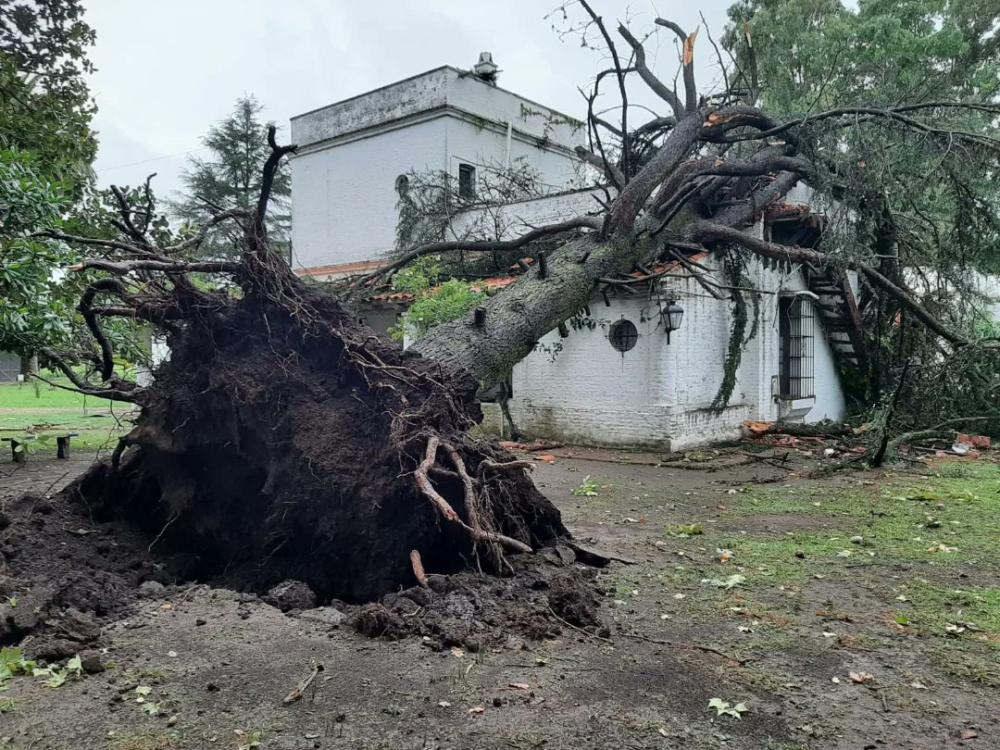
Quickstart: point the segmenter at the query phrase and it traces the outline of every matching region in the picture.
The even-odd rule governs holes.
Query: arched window
[[[410,181],[408,175],[402,174],[395,179],[395,190],[400,197],[404,197],[408,194],[410,186]]]

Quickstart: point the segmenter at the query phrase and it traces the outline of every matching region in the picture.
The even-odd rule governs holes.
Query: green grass
[[[837,581],[850,579],[852,584],[843,591],[856,590],[874,603],[859,614],[871,629],[852,638],[855,646],[859,636],[878,638],[913,637],[939,670],[983,685],[1000,686],[1000,559],[995,552],[1000,533],[1000,464],[984,461],[944,465],[927,476],[899,475],[844,487],[799,485],[789,487],[757,486],[746,488],[733,497],[720,520],[723,532],[706,523],[702,534],[683,540],[672,526],[665,529],[663,538],[702,561],[683,573],[663,572],[674,586],[686,575],[685,611],[714,609],[717,615],[748,611],[779,628],[764,641],[768,648],[784,648],[782,630],[815,616],[817,607],[802,593],[810,589],[837,591]],[[703,577],[724,579],[737,572],[746,580],[729,591],[695,583],[698,568]],[[726,565],[702,562],[718,548],[733,551],[733,559]],[[832,603],[823,609],[837,610],[844,602]]]
[[[0,409],[25,409],[52,408],[82,410],[86,407],[95,408],[103,408],[103,400],[50,386],[40,382],[34,381],[21,384],[12,383],[0,385]],[[52,379],[61,385],[70,385],[65,378]]]
[[[794,531],[778,537],[773,534],[730,534],[712,541],[721,547],[738,548],[737,561],[742,565],[771,567],[796,579],[809,572],[814,562],[852,563],[917,562],[949,574],[954,567],[979,564],[996,567],[995,549],[1000,533],[1000,466],[985,462],[948,468],[944,475],[896,478],[881,488],[848,489],[814,488],[753,489],[743,494],[743,501],[735,505],[729,515],[734,518],[761,514],[793,516],[800,526],[815,518],[817,528],[826,523],[830,529]],[[957,552],[929,551],[939,545],[955,548]],[[852,552],[845,558],[835,557],[843,549]],[[804,561],[794,557],[797,550],[805,554]],[[850,541],[859,535],[863,540],[859,545]]]
[[[28,443],[29,454],[47,456],[56,454],[54,435],[67,432],[79,433],[73,440],[72,449],[79,453],[96,451],[102,448],[114,446],[118,437],[128,431],[130,424],[121,418],[130,410],[128,406],[33,382],[34,383],[0,385],[0,437],[20,437],[31,435],[40,438]],[[64,385],[69,384],[63,377],[53,381]]]

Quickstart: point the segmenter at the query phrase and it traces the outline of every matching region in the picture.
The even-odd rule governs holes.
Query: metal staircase
[[[807,270],[808,289],[819,297],[814,304],[821,321],[824,333],[833,351],[838,366],[842,371],[852,369],[864,374],[868,369],[862,319],[855,296],[846,272],[827,269],[818,270],[811,268]]]

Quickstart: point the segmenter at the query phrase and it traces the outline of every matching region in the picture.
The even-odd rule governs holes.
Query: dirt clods
[[[286,580],[270,589],[263,598],[265,602],[274,606],[284,612],[295,610],[307,610],[316,607],[316,595],[307,584],[296,580]]]
[[[413,635],[422,636],[427,646],[433,649],[460,647],[472,652],[506,642],[512,633],[519,633],[533,640],[556,637],[563,631],[562,619],[582,628],[598,626],[597,601],[590,582],[591,570],[582,567],[567,568],[549,563],[542,554],[531,558],[512,558],[515,574],[497,579],[466,572],[432,578],[432,590],[415,587],[383,597],[381,601],[359,608],[350,619],[350,625],[360,632],[373,637],[397,639]]]

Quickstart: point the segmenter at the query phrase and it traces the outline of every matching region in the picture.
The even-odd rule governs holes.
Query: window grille
[[[787,399],[814,397],[814,316],[812,303],[800,298],[780,298],[779,303],[779,325],[780,397]]]

